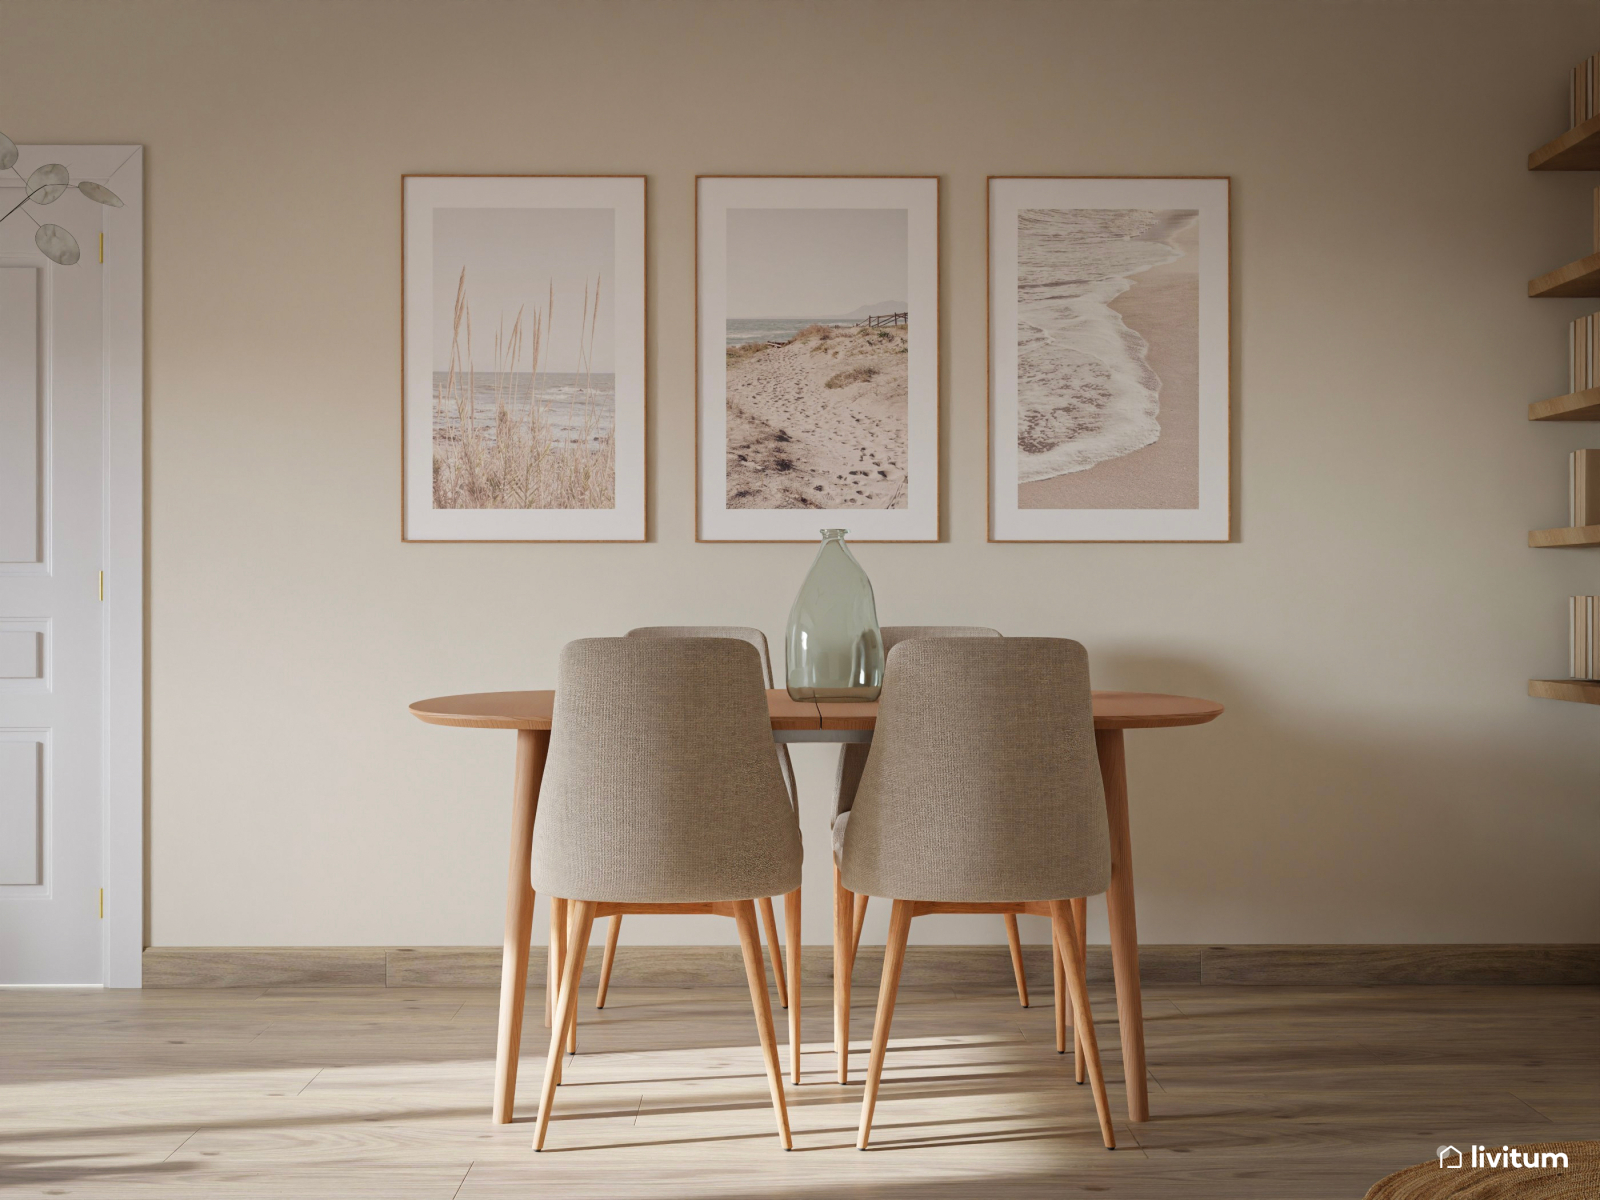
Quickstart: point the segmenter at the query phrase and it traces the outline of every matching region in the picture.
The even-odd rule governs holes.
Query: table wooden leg
[[[833,965],[834,1041],[837,1063],[837,1079],[840,1084],[848,1083],[848,1069],[851,977],[853,958],[851,945],[853,900],[851,893],[843,887],[839,870],[836,864],[834,868],[833,939]]]
[[[549,730],[518,730],[510,854],[492,1120],[499,1125],[512,1122],[535,895],[530,882],[531,840],[539,792],[550,736]]]
[[[1052,955],[1054,998],[1054,1018],[1057,1054],[1065,1054],[1067,1047],[1067,1034],[1070,1016],[1064,959],[1060,945],[1052,933]]]
[[[788,976],[789,1000],[788,1005],[792,1079],[797,1086],[801,1081],[801,889],[797,888],[784,896],[785,934],[785,949],[788,959]]]
[[[1141,1122],[1149,1120],[1145,1054],[1139,974],[1124,740],[1121,729],[1096,730],[1096,745],[1106,801],[1112,860],[1111,882],[1106,893],[1122,1055],[1130,1121]]]

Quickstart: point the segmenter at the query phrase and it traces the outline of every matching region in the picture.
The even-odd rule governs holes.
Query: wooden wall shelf
[[[1528,166],[1529,170],[1600,170],[1600,115],[1597,115],[1538,148],[1529,155]]]
[[[1533,697],[1600,705],[1600,682],[1566,679],[1556,680],[1534,679],[1528,682],[1528,694]]]
[[[1531,531],[1528,536],[1528,546],[1535,548],[1555,548],[1585,546],[1600,546],[1600,524],[1575,527],[1562,527]]]
[[[1600,386],[1533,403],[1528,406],[1528,421],[1600,421]]]
[[[1532,298],[1563,298],[1600,297],[1600,253],[1595,253],[1529,281],[1527,294]]]

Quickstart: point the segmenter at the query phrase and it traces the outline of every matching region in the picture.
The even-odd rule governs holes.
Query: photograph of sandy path
[[[1170,243],[1182,256],[1129,276],[1132,286],[1108,303],[1125,325],[1149,343],[1143,358],[1159,379],[1158,437],[1150,444],[1084,469],[1018,485],[1018,507],[1025,509],[1191,509],[1199,506],[1198,377],[1199,315],[1199,222],[1194,220],[1172,235]]]
[[[727,210],[726,309],[724,333],[725,506],[743,510],[905,510],[909,507],[908,470],[910,345],[919,334],[909,318],[908,211],[903,208],[731,208]]]
[[[727,501],[729,508],[901,508],[906,507],[907,326],[840,327],[815,324],[784,345],[755,344],[729,347],[727,374]]]

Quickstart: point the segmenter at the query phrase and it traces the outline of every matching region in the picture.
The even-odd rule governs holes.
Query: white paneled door
[[[124,282],[102,262],[101,235],[110,210],[71,189],[37,216],[71,231],[83,249],[78,263],[64,268],[49,261],[34,245],[35,222],[21,212],[0,223],[0,984],[100,984],[108,980],[111,955],[105,913],[112,858],[112,624],[103,589],[142,581],[118,580],[110,568],[112,532],[112,359],[121,353],[118,321],[106,321]],[[72,178],[94,178],[95,165],[116,191],[112,156],[85,157],[81,148]],[[11,208],[24,194],[8,172],[0,185],[0,213]],[[32,153],[46,148],[26,147],[18,170],[29,171]],[[124,250],[125,238],[106,239],[112,253]]]

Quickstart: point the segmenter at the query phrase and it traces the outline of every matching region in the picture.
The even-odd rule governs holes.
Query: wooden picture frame
[[[1230,182],[1227,177],[990,177],[988,181],[989,541],[1227,541],[1231,539]]]
[[[644,541],[646,536],[646,181],[644,176],[408,175],[402,177],[402,317],[403,339],[402,539],[406,541]]]
[[[939,537],[939,180],[922,176],[699,176],[696,182],[696,541],[811,542],[825,525],[849,528],[852,541],[936,541]]]

